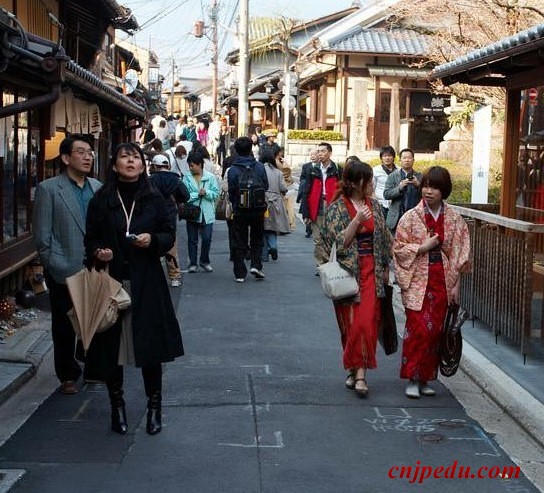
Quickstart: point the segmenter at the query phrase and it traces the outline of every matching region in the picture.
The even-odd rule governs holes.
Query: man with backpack
[[[266,171],[263,164],[255,160],[252,151],[252,141],[247,137],[240,137],[233,143],[237,156],[235,161],[229,169],[228,176],[228,191],[233,210],[233,241],[234,265],[233,269],[236,282],[240,283],[244,282],[247,275],[247,268],[245,264],[245,257],[249,241],[251,260],[249,272],[258,280],[266,278],[262,268],[261,254],[263,246],[264,228],[264,214],[267,208],[265,196],[268,185]]]

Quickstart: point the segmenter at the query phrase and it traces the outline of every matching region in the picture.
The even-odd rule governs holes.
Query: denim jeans
[[[264,233],[264,243],[262,253],[262,259],[265,260],[268,258],[269,251],[272,249],[277,249],[277,234],[275,231],[265,230]]]
[[[211,244],[213,228],[213,224],[205,224],[205,225],[191,221],[186,221],[186,226],[188,241],[188,253],[190,261],[190,266],[197,266],[198,239],[200,234],[201,239],[200,264],[204,265],[210,263],[209,255]]]

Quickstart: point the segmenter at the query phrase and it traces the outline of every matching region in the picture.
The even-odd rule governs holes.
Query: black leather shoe
[[[159,433],[162,429],[162,414],[160,409],[148,409],[147,414],[147,419],[146,430],[148,434],[153,435]]]
[[[111,430],[124,436],[128,431],[128,427],[125,407],[123,403],[123,405],[119,407],[112,407],[111,414]]]
[[[148,407],[147,416],[146,430],[148,434],[153,435],[159,433],[162,429],[162,420],[161,405],[162,397],[160,392],[154,392],[149,399],[147,407]]]

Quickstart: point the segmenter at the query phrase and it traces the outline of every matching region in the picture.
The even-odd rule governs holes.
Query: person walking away
[[[436,380],[440,361],[439,347],[448,304],[459,304],[459,290],[461,273],[470,270],[470,240],[468,228],[463,218],[445,202],[452,190],[451,178],[447,170],[439,166],[434,166],[425,171],[421,179],[421,187],[423,198],[417,206],[404,214],[399,221],[393,248],[395,271],[406,313],[406,322],[402,354],[400,377],[409,381],[405,391],[407,397],[416,398],[435,395],[435,390],[428,385],[429,381]]]
[[[318,145],[317,149],[319,165],[310,167],[307,179],[305,203],[305,213],[311,224],[314,244],[314,256],[315,264],[318,265],[322,256],[321,236],[320,231],[327,206],[332,200],[341,177],[342,170],[330,159],[332,152],[332,147],[329,143],[323,142]]]
[[[60,384],[60,392],[64,394],[73,394],[79,392],[76,383],[82,372],[79,364],[74,357],[76,338],[74,329],[66,313],[72,308],[72,301],[66,285],[66,278],[76,273],[83,267],[85,222],[89,202],[101,185],[98,180],[88,177],[94,164],[94,154],[91,141],[88,136],[74,134],[62,140],[59,147],[60,158],[63,168],[61,173],[38,184],[33,211],[33,240],[40,259],[44,267],[46,282],[48,286],[51,309],[51,330],[53,342],[55,372]]]
[[[165,149],[169,148],[169,131],[168,129],[166,120],[162,119],[159,123],[156,133],[156,138],[158,138],[161,142],[164,150]]]
[[[412,149],[406,148],[400,151],[399,155],[401,163],[401,168],[394,171],[387,177],[383,195],[385,200],[390,200],[389,210],[387,215],[386,224],[394,235],[398,222],[403,214],[417,205],[421,198],[420,185],[421,173],[414,171],[414,153]]]
[[[268,261],[268,255],[275,261],[278,257],[277,233],[286,234],[290,233],[289,217],[283,199],[288,190],[282,172],[278,169],[276,157],[266,152],[263,157],[263,163],[266,171],[269,187],[265,194],[267,206],[267,212],[264,219],[264,245],[262,253],[262,261]]]
[[[373,168],[374,180],[374,189],[375,195],[381,205],[384,218],[387,219],[388,210],[389,212],[390,201],[385,199],[383,195],[387,178],[391,173],[397,169],[394,163],[396,152],[392,146],[385,146],[380,149],[379,157],[380,155],[381,164],[376,166]]]
[[[372,169],[369,165],[358,160],[351,160],[345,167],[342,180],[326,212],[321,232],[324,254],[320,263],[328,261],[331,249],[336,244],[338,261],[342,267],[356,277],[359,285],[359,292],[355,297],[334,301],[334,308],[340,332],[343,351],[343,364],[348,373],[344,386],[354,390],[361,397],[368,395],[367,370],[377,368],[376,349],[381,310],[381,298],[385,297],[384,284],[388,283],[391,255],[392,237],[385,224],[379,203],[373,197],[373,180]]]
[[[215,220],[215,202],[219,195],[219,187],[215,176],[211,173],[204,170],[204,158],[201,152],[197,151],[191,151],[188,156],[188,161],[190,173],[186,176],[184,176],[183,181],[189,191],[190,197],[189,202],[195,205],[199,205],[201,209],[201,213],[199,217],[196,221],[186,221],[186,225],[188,242],[188,251],[190,264],[188,269],[189,273],[196,273],[198,270],[197,260],[199,235],[201,238],[201,247],[199,264],[203,271],[209,273],[213,272],[209,256],[211,245],[213,229],[213,224]]]
[[[247,273],[247,268],[245,264],[245,257],[247,250],[249,237],[250,257],[250,273],[258,280],[266,278],[262,268],[261,254],[263,246],[264,226],[264,214],[266,210],[265,193],[269,186],[266,171],[262,163],[256,161],[252,154],[252,143],[248,137],[239,137],[234,144],[235,150],[238,156],[228,172],[228,186],[229,198],[233,207],[233,228],[234,262],[233,270],[236,282],[244,283]]]
[[[122,143],[114,150],[104,185],[90,201],[86,224],[85,247],[87,262],[101,268],[107,265],[111,276],[121,282],[131,297],[131,308],[123,312],[114,326],[93,337],[87,355],[87,364],[106,381],[111,407],[111,430],[120,434],[127,434],[128,428],[123,391],[123,365],[132,364],[141,369],[147,400],[146,432],[152,436],[162,430],[162,365],[184,354],[180,329],[160,260],[175,243],[176,221],[174,207],[168,206],[159,191],[152,187],[145,171],[144,157],[140,148],[132,143]]]
[[[310,171],[313,166],[318,166],[319,164],[317,149],[311,149],[309,153],[309,161],[302,165],[299,181],[299,186],[296,199],[296,203],[300,203],[299,212],[302,216],[305,227],[305,237],[308,238],[312,237],[312,229],[307,208],[307,184]]]
[[[217,163],[221,168],[223,162],[227,155],[227,151],[230,147],[230,133],[226,124],[222,124],[218,135],[217,144],[217,148],[216,146],[215,151],[217,158]]]
[[[170,171],[171,167],[167,156],[163,155],[156,155],[152,161],[150,169],[150,183],[158,189],[167,201],[167,205],[174,207],[174,213],[176,213],[179,204],[188,202],[190,195],[179,174]],[[178,248],[176,239],[173,246],[167,253],[165,257],[167,265],[168,278],[172,287],[180,287],[182,284],[182,273],[179,264],[179,259]]]

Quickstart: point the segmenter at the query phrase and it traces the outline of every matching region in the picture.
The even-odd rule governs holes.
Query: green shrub
[[[288,139],[306,140],[321,141],[340,141],[344,140],[343,134],[339,132],[334,131],[320,130],[289,130],[288,135]]]

